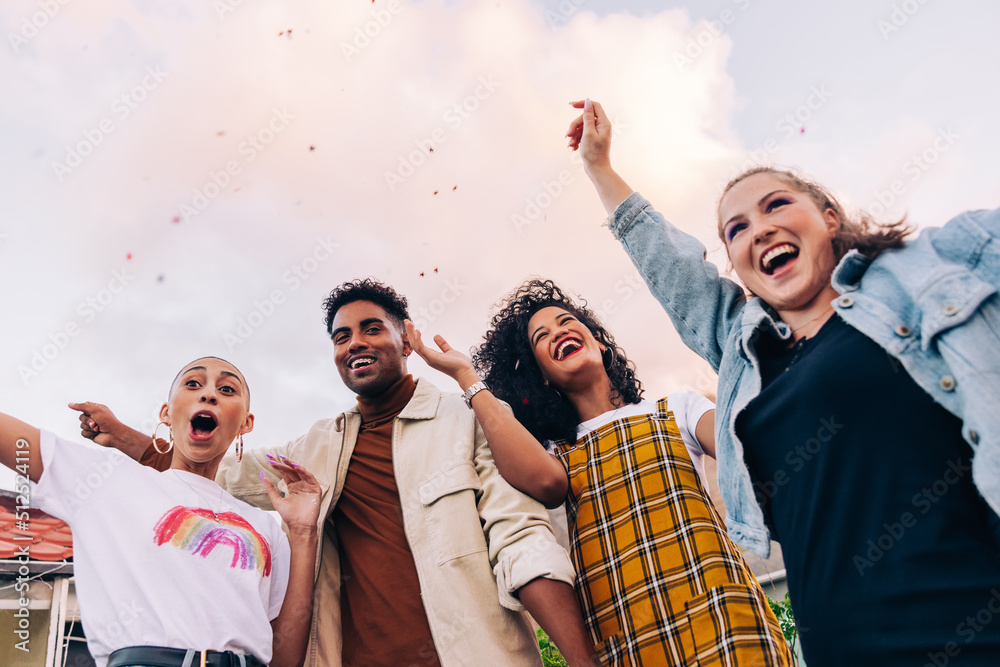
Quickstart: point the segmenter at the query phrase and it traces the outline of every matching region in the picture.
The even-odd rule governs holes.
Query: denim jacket
[[[973,450],[973,482],[994,511],[1000,514],[1000,294],[1000,209],[962,213],[940,228],[928,228],[901,249],[885,251],[873,261],[852,249],[835,268],[831,283],[840,296],[831,303],[845,321],[880,345],[932,398],[963,421],[962,434]],[[769,554],[769,535],[744,458],[743,446],[735,432],[736,417],[761,390],[761,377],[755,342],[767,330],[786,340],[792,332],[759,297],[747,298],[741,286],[719,275],[717,268],[705,259],[705,247],[696,239],[671,225],[637,192],[620,204],[608,224],[613,234],[621,242],[654,295],[667,312],[685,344],[709,362],[719,375],[716,439],[719,484],[727,510],[726,524],[735,542],[765,557]]]

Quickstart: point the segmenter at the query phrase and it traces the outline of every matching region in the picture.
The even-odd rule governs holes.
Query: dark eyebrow
[[[203,371],[207,371],[206,367],[202,366],[193,366],[189,368],[182,371],[181,375],[183,375],[191,371],[198,370]]]
[[[532,346],[534,343],[535,336],[541,329],[545,328],[545,325],[541,325],[533,332],[529,338],[529,341]]]
[[[220,371],[220,375],[229,376],[234,378],[242,385],[242,381],[238,375],[234,373],[227,371],[224,370]]]
[[[368,318],[360,321],[360,327],[365,328],[370,325],[376,323],[381,324],[385,323],[379,318]],[[350,326],[342,326],[344,327],[339,327],[332,332],[331,337],[334,338],[339,334],[345,332],[350,332]]]
[[[770,197],[779,192],[792,192],[784,189],[778,189],[767,194],[756,203],[758,207],[762,206]],[[723,230],[735,221],[747,219],[744,214],[737,214],[724,223]]]

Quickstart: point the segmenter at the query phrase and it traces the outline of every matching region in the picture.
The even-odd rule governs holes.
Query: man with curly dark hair
[[[357,404],[337,417],[318,421],[307,434],[279,447],[248,450],[241,464],[224,459],[217,480],[234,495],[270,510],[257,474],[270,471],[269,459],[293,459],[314,471],[322,486],[315,610],[306,665],[460,665],[473,656],[481,664],[539,665],[540,657],[532,628],[520,612],[527,610],[561,649],[571,665],[590,666],[593,652],[572,587],[575,575],[567,553],[554,539],[543,507],[500,477],[488,444],[522,436],[523,431],[511,413],[470,380],[462,387],[466,396],[443,393],[424,379],[415,380],[406,370],[413,338],[420,339],[408,320],[407,300],[391,288],[371,278],[348,282],[334,289],[323,304],[326,327],[334,346],[334,361],[346,386],[357,394]],[[101,405],[83,416],[84,434],[158,467],[146,437],[123,426]]]
[[[602,663],[656,665],[732,664],[786,666],[792,657],[762,591],[730,538],[708,494],[701,458],[714,453],[712,403],[692,392],[675,393],[657,402],[644,401],[634,366],[584,302],[580,305],[551,281],[529,280],[505,299],[473,361],[451,350],[440,338],[441,353],[430,352],[416,341],[413,348],[431,364],[458,379],[477,369],[497,399],[509,402],[527,431],[524,438],[506,438],[493,446],[498,468],[511,484],[552,507],[565,501],[572,557],[578,573],[576,588],[591,637]],[[549,441],[549,453],[538,440]]]

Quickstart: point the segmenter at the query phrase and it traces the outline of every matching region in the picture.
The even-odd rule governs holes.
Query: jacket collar
[[[862,254],[857,249],[852,249],[843,257],[832,273],[832,285],[837,292],[841,294],[857,290],[860,286],[859,282],[871,263],[873,259]]]
[[[755,357],[752,349],[757,338],[765,332],[772,334],[783,340],[787,340],[791,334],[791,328],[780,319],[774,310],[758,297],[752,297],[744,309],[741,325],[741,347],[749,359]],[[831,280],[833,288],[840,294],[857,290],[861,278],[873,260],[856,250],[850,250],[841,260],[833,271]]]
[[[442,392],[428,380],[417,377],[416,382],[416,388],[412,397],[399,414],[398,418],[419,420],[426,419],[432,419],[436,417],[441,398]],[[348,415],[361,415],[357,404],[344,411],[338,419],[339,422]]]

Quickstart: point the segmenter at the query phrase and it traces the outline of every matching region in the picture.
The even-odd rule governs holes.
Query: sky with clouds
[[[280,443],[353,402],[334,366],[319,304],[334,286],[351,278],[375,276],[407,295],[417,324],[465,350],[481,341],[494,303],[530,275],[549,277],[591,301],[637,365],[650,397],[686,387],[713,393],[716,380],[705,364],[685,348],[606,228],[600,202],[562,136],[574,114],[567,101],[588,96],[603,103],[614,121],[613,162],[623,176],[679,226],[702,239],[724,269],[713,206],[727,178],[754,161],[795,166],[832,187],[849,205],[922,225],[940,225],[959,211],[1000,205],[1000,184],[993,171],[1000,144],[994,124],[1000,51],[995,39],[1000,7],[993,2],[722,0],[703,2],[576,0],[267,2],[263,0],[140,1],[10,0],[0,7],[0,74],[5,85],[0,102],[0,183],[5,211],[0,219],[3,343],[0,347],[0,410],[69,437],[79,433],[67,401],[103,401],[129,424],[148,429],[180,365],[206,353],[228,358],[246,372],[258,421],[247,446]],[[453,384],[414,359],[411,370],[450,390]],[[12,487],[13,475],[0,475],[0,486]]]

